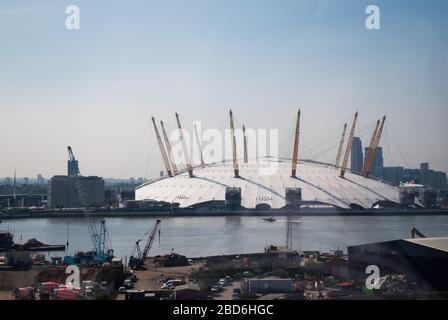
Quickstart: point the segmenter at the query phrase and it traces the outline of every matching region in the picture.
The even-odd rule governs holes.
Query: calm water
[[[258,217],[176,217],[174,218],[162,218],[160,243],[156,238],[150,255],[169,253],[173,247],[176,252],[192,257],[220,254],[261,252],[267,244],[285,245],[286,239],[286,218],[278,217],[276,222],[267,222]],[[313,249],[325,251],[339,247],[345,250],[347,246],[371,242],[391,240],[410,237],[410,230],[414,225],[427,236],[448,236],[448,216],[412,217],[293,217],[293,247],[297,249],[309,250]],[[0,229],[10,228],[14,231],[16,243],[32,238],[51,244],[65,244],[67,237],[67,219],[58,219],[35,219],[4,221],[0,225]],[[115,254],[123,257],[131,254],[136,240],[144,237],[146,242],[146,233],[151,230],[155,222],[155,218],[107,218],[106,222]],[[76,251],[92,249],[92,245],[85,220],[72,217],[69,221],[69,241],[70,245],[68,253],[72,254]]]

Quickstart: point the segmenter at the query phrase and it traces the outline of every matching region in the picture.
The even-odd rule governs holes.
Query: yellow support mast
[[[204,158],[203,160],[202,144],[198,133],[196,124],[194,124],[195,137],[196,139],[197,145],[199,152],[200,158],[201,168],[203,168],[205,167]]]
[[[155,118],[153,117],[152,116],[152,121],[155,132],[160,150],[162,155],[163,160],[168,176],[171,177],[173,176],[170,166],[170,164],[162,141],[160,135],[159,131],[155,122]]]
[[[369,165],[366,169],[367,169],[364,175],[367,177],[368,177],[372,169],[372,167],[376,152],[376,150],[378,147],[382,133],[384,125],[386,118],[386,116],[383,116],[380,127],[379,127],[374,143],[372,151],[371,158]]]
[[[335,165],[337,169],[339,167],[342,153],[344,141],[345,141],[345,137],[347,125],[347,123],[345,123],[343,129],[343,131],[340,142],[337,155]]]
[[[187,147],[185,141],[184,137],[183,132],[179,118],[178,114],[176,111],[175,115],[179,131],[179,134],[182,145],[184,156],[188,173],[190,178],[193,177],[193,170]]]
[[[164,125],[163,121],[160,121],[162,132],[162,133],[164,137],[165,144],[167,149],[168,159],[171,165],[172,171],[173,169],[173,174],[176,175],[177,173],[177,169],[172,152],[171,145],[168,138]]]
[[[248,154],[247,143],[247,139],[245,131],[245,127],[244,124],[242,128],[243,132],[243,136],[244,150],[244,163],[248,163]]]
[[[377,120],[376,126],[373,133],[370,141],[369,146],[367,150],[367,155],[366,153],[363,166],[363,170],[362,171],[364,175],[368,174],[368,169],[369,171],[371,161],[373,161],[372,157],[373,149],[373,148],[378,131],[380,123],[380,120]]]
[[[356,125],[358,114],[358,112],[356,112],[354,116],[354,118],[350,132],[349,137],[344,156],[343,161],[341,168],[340,177],[343,178],[345,174],[346,169],[351,150],[353,138],[354,136]]]
[[[234,128],[233,115],[231,109],[229,113],[230,115],[230,127],[232,138],[232,149],[233,161],[234,173],[234,177],[239,177],[239,169],[237,157],[236,142],[236,140]]]
[[[299,145],[300,125],[300,115],[301,113],[300,108],[297,113],[296,127],[295,130],[294,141],[292,159],[292,164],[291,177],[297,178],[297,167],[298,157]]]

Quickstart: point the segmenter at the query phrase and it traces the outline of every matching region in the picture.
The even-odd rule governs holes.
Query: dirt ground
[[[134,271],[138,279],[136,283],[135,289],[140,289],[159,290],[162,285],[161,280],[167,278],[171,278],[184,280],[188,283],[188,278],[192,271],[199,268],[201,265],[188,265],[190,266],[172,267],[150,268],[147,270],[140,270]]]

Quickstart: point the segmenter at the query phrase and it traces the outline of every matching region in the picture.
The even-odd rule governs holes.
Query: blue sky
[[[228,110],[231,106],[237,117],[237,123],[256,128],[279,128],[283,149],[288,150],[296,110],[300,107],[305,121],[302,144],[303,156],[333,163],[342,123],[351,120],[353,111],[360,110],[360,123],[358,131],[366,145],[373,125],[381,115],[387,114],[390,127],[384,137],[386,164],[415,166],[426,160],[436,169],[448,171],[446,141],[448,52],[448,1],[364,1],[358,0],[298,1],[98,1],[12,1],[0,0],[0,111],[2,115],[0,176],[11,176],[15,166],[20,176],[50,175],[65,173],[66,156],[65,147],[71,144],[80,163],[82,173],[112,177],[153,176],[163,167],[148,124],[151,115],[162,118],[170,128],[174,126],[174,111],[179,112],[187,128],[193,120],[203,120],[204,126],[225,129]],[[65,7],[70,4],[77,4],[81,11],[81,30],[71,32],[65,28]],[[365,29],[365,7],[371,3],[381,9],[381,30]]]

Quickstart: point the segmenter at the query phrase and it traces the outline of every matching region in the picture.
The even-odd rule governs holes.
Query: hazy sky
[[[366,145],[376,119],[387,113],[388,125],[382,141],[386,164],[418,166],[420,162],[429,161],[432,168],[448,171],[447,152],[448,82],[448,1],[379,1],[343,0],[321,1],[265,1],[259,0],[183,1],[59,1],[12,1],[0,0],[0,176],[11,176],[15,166],[18,176],[34,177],[38,173],[48,176],[66,173],[67,145],[72,146],[83,174],[110,177],[155,176],[161,168],[161,158],[149,123],[151,114],[166,121],[168,127],[174,127],[174,110],[180,113],[185,128],[191,129],[192,120],[202,120],[205,127],[226,128],[228,107],[234,110],[238,125],[259,128],[280,128],[281,150],[289,151],[296,110],[302,108],[303,123],[302,156],[333,163],[343,122],[351,120],[354,111],[360,110],[360,122],[357,130]],[[77,4],[81,10],[80,31],[65,29],[65,9],[68,4]],[[365,7],[374,3],[381,9],[381,30],[366,30]]]

